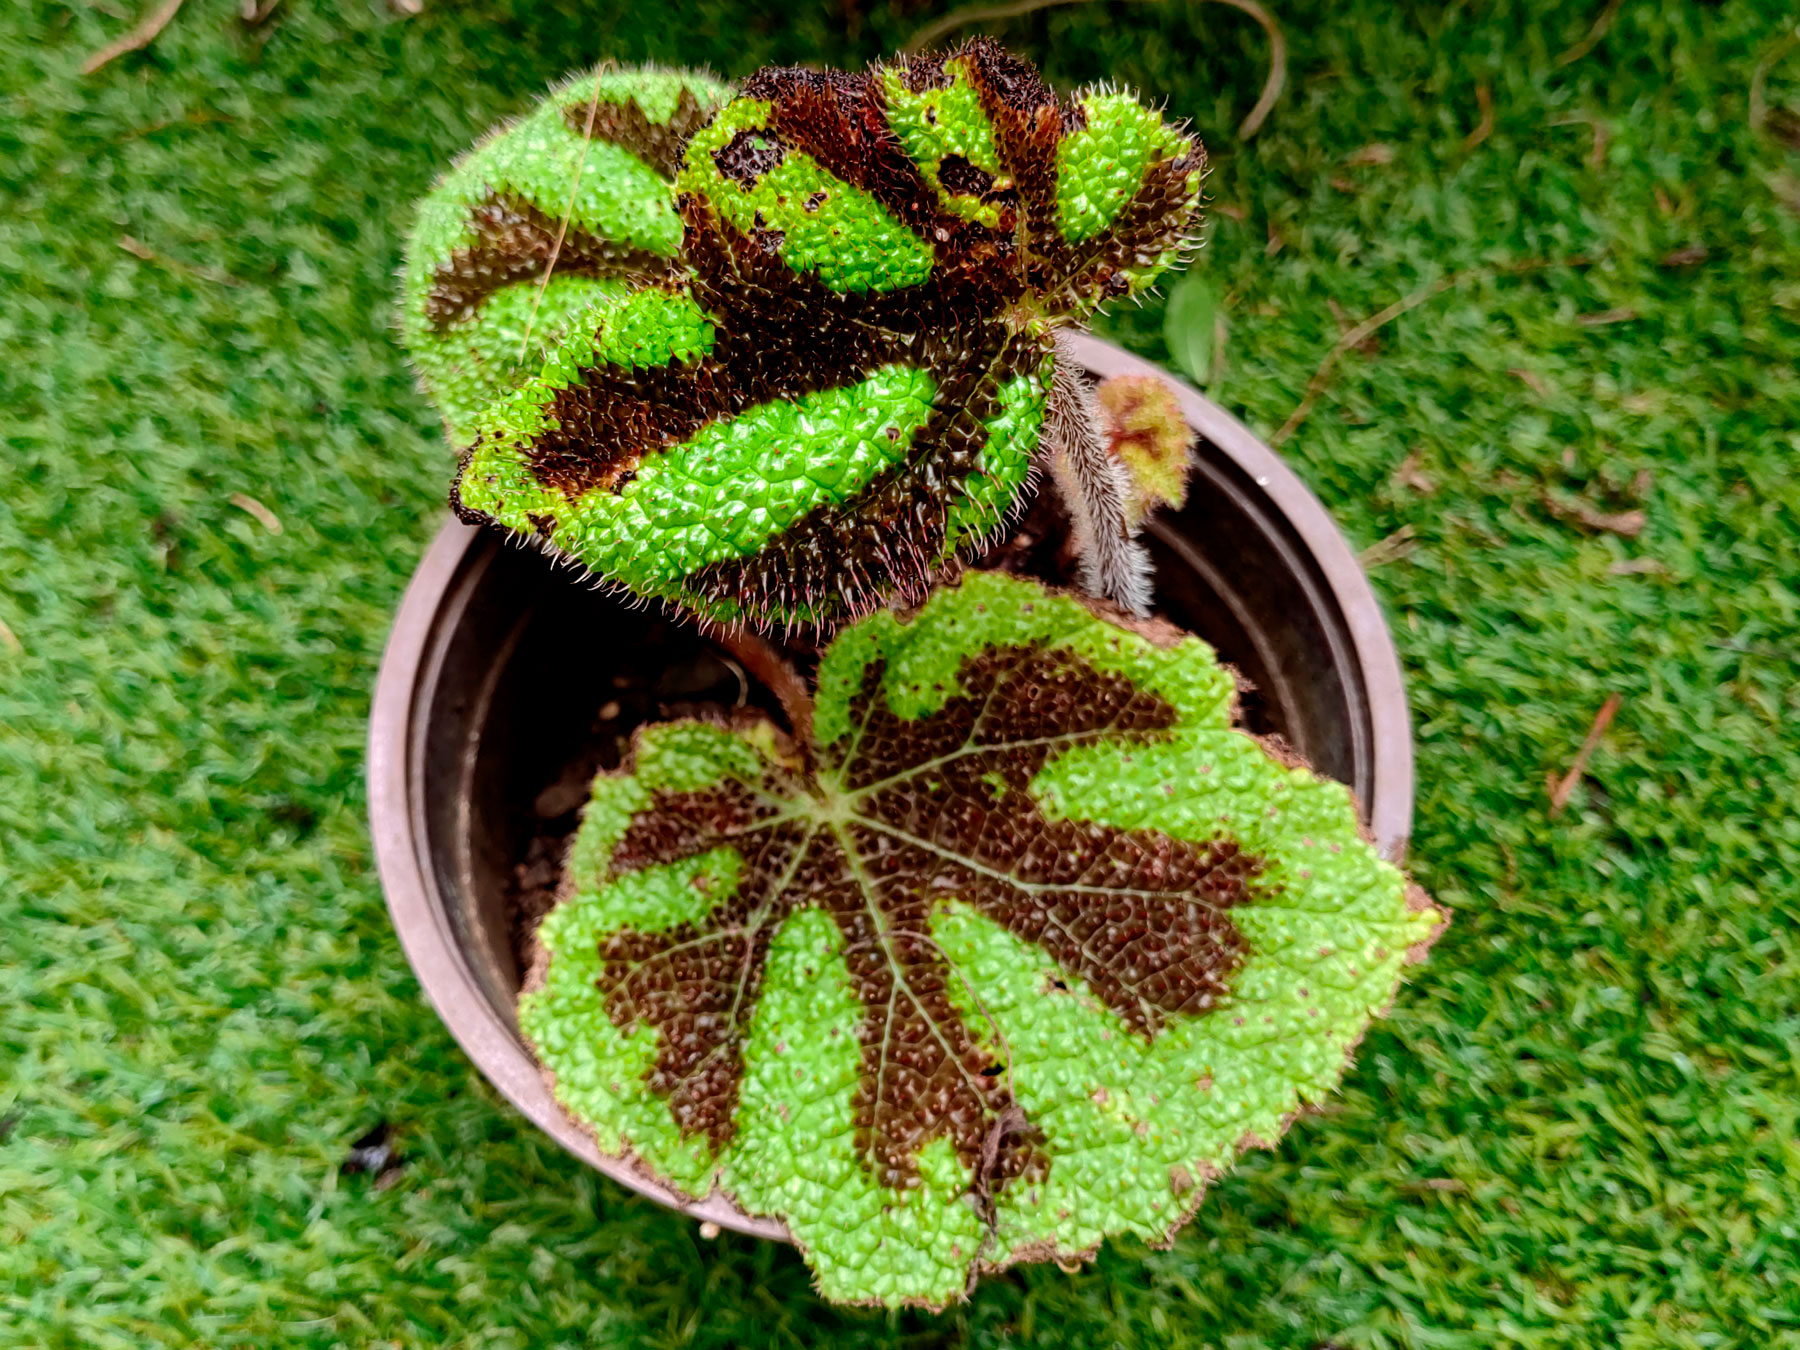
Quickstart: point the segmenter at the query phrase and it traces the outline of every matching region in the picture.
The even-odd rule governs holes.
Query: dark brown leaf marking
[[[781,164],[785,151],[784,143],[776,131],[754,128],[739,129],[726,145],[714,152],[713,159],[721,175],[737,183],[747,191],[753,189],[761,178]]]
[[[991,41],[977,38],[962,49],[984,108],[994,126],[997,152],[1015,184],[1024,209],[1027,246],[1022,262],[1030,289],[1044,297],[1052,310],[1073,308],[1123,292],[1129,286],[1113,280],[1121,268],[1148,266],[1163,255],[1192,224],[1196,207],[1185,192],[1187,175],[1204,167],[1206,156],[1196,140],[1189,154],[1151,164],[1141,188],[1111,226],[1076,246],[1064,239],[1057,224],[1057,150],[1061,140],[1086,126],[1085,114],[1078,103],[1062,104],[1029,66]]]
[[[943,1137],[977,1174],[980,1203],[1006,1182],[1045,1174],[1041,1140],[1013,1098],[1002,1047],[965,1022],[955,1003],[965,992],[930,931],[933,912],[946,899],[960,900],[1047,953],[1141,1035],[1153,1039],[1173,1015],[1201,1015],[1222,1001],[1248,948],[1229,916],[1260,866],[1228,840],[1198,846],[1157,832],[1046,818],[1028,786],[1051,754],[1084,743],[1152,742],[1175,721],[1167,702],[1057,649],[995,648],[964,663],[958,678],[965,692],[921,720],[899,719],[879,696],[880,666],[871,666],[852,706],[852,735],[820,751],[823,779],[803,780],[771,767],[765,781],[662,796],[634,819],[613,854],[615,875],[729,845],[745,860],[740,887],[701,922],[654,934],[621,931],[602,943],[599,987],[617,1024],[654,1026],[660,1050],[648,1082],[685,1132],[730,1140],[744,1066],[742,1052],[773,936],[792,911],[811,905],[830,915],[843,937],[843,958],[862,1007],[860,1080],[854,1104],[857,1146],[872,1175],[887,1188],[916,1185],[918,1150]],[[834,779],[854,793],[848,817],[824,824],[781,817],[779,800],[821,794]]]
[[[932,372],[939,391],[904,465],[880,477],[850,502],[814,510],[752,557],[713,564],[688,579],[697,594],[790,603],[798,596],[819,618],[836,619],[863,612],[882,594],[914,588],[925,579],[940,553],[956,484],[975,470],[1004,381],[1040,366],[1046,352],[1039,338],[1012,333],[997,310],[971,304],[953,277],[905,292],[839,294],[793,270],[754,238],[735,230],[694,197],[682,197],[694,299],[716,319],[715,348],[702,361],[647,368],[601,367],[585,373],[582,383],[555,393],[544,430],[524,451],[537,479],[571,497],[615,489],[645,456],[679,444],[709,424],[765,404],[856,383],[884,365],[922,366]]]
[[[626,1029],[641,1021],[659,1029],[660,1039],[648,1086],[666,1099],[681,1131],[724,1141],[731,1133],[743,1069],[741,1047],[762,981],[768,945],[791,907],[781,887],[810,836],[807,827],[768,823],[773,810],[744,786],[730,783],[704,792],[661,797],[637,818],[613,856],[615,874],[681,858],[730,842],[745,860],[739,890],[712,910],[704,925],[686,924],[653,935],[621,930],[601,944],[602,976],[599,983],[615,1021]]]
[[[784,600],[803,597],[812,613],[842,618],[860,615],[884,592],[921,599],[923,584],[942,555],[948,525],[947,504],[956,499],[955,485],[973,473],[990,434],[986,422],[1000,413],[999,383],[1036,365],[1042,354],[1036,343],[992,331],[992,347],[947,370],[933,371],[940,384],[930,413],[915,435],[905,462],[872,480],[848,505],[823,505],[805,514],[753,556],[710,563],[687,578],[690,589],[716,603],[735,598],[767,613]]]
[[[943,158],[938,167],[938,181],[950,194],[983,197],[993,189],[994,181],[993,175],[975,165],[962,155],[950,155]]]
[[[453,252],[450,258],[436,269],[425,307],[426,317],[437,330],[473,317],[488,296],[505,285],[540,276],[554,255],[558,274],[613,278],[642,283],[667,276],[671,261],[646,250],[603,239],[571,225],[564,234],[560,250],[556,249],[557,221],[514,194],[491,194],[470,211],[474,242]]]
[[[672,180],[680,169],[687,142],[713,115],[687,88],[681,88],[673,114],[667,122],[652,121],[633,97],[617,102],[577,100],[562,107],[566,127],[578,137],[586,132],[592,114],[592,138],[620,146],[635,155],[661,176]]]

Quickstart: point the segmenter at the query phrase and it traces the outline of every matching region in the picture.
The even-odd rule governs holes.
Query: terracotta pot
[[[513,1104],[572,1153],[615,1180],[684,1213],[753,1235],[785,1240],[782,1224],[744,1215],[721,1194],[689,1204],[622,1161],[602,1156],[591,1137],[558,1108],[517,1028],[515,1002],[520,978],[507,915],[506,883],[532,835],[534,800],[558,775],[610,693],[622,652],[652,621],[499,536],[451,521],[441,529],[406,591],[381,665],[371,717],[368,771],[371,822],[382,884],[406,954],[440,1016],[480,1069]],[[1253,730],[1281,732],[1316,768],[1351,785],[1383,854],[1398,860],[1407,842],[1412,812],[1412,746],[1401,672],[1382,614],[1353,553],[1316,498],[1245,426],[1191,388],[1176,383],[1186,418],[1199,435],[1197,468],[1185,510],[1159,519],[1149,530],[1159,609],[1212,644],[1256,686],[1244,709]],[[1110,344],[1088,339],[1081,357],[1096,375],[1163,372]]]

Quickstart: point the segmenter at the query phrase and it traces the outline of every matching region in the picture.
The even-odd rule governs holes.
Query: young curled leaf
[[[664,723],[641,731],[628,766],[597,778],[519,1015],[565,1107],[613,1152],[693,1197],[721,1188],[748,1213],[784,1219],[831,1300],[940,1306],[960,1296],[979,1273],[1023,1260],[1076,1260],[1116,1233],[1163,1240],[1195,1213],[1205,1186],[1249,1143],[1278,1139],[1293,1112],[1334,1089],[1355,1043],[1444,919],[1364,838],[1348,793],[1233,727],[1234,682],[1202,642],[1125,628],[1032,582],[976,572],[905,619],[886,612],[841,631],[821,661],[812,743],[795,747],[771,724]]]
[[[1125,467],[1129,486],[1127,520],[1134,528],[1157,509],[1182,507],[1187,497],[1187,481],[1193,465],[1191,450],[1195,435],[1183,416],[1176,394],[1167,382],[1152,375],[1117,375],[1101,381],[1095,391],[1110,438],[1110,450]]]

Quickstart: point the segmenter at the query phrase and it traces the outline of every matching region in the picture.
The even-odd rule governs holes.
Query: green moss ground
[[[767,60],[859,61],[895,45],[928,16],[837,4],[569,9],[480,0],[398,20],[370,0],[285,4],[253,35],[222,0],[192,0],[154,47],[84,79],[76,67],[135,20],[135,0],[90,7],[19,0],[0,11],[0,622],[0,824],[0,1342],[14,1346],[1113,1345],[1376,1347],[1800,1345],[1800,823],[1800,376],[1800,151],[1749,126],[1752,71],[1769,55],[1768,104],[1800,107],[1800,48],[1779,49],[1790,5],[1625,3],[1589,55],[1559,66],[1601,7],[1278,4],[1292,48],[1289,90],[1256,140],[1235,135],[1263,76],[1261,33],[1227,6],[1101,6],[1037,13],[1002,30],[1068,83],[1112,72],[1192,115],[1215,152],[1215,227],[1201,267],[1225,300],[1229,337],[1215,393],[1266,433],[1284,422],[1339,329],[1450,272],[1585,254],[1591,265],[1474,278],[1409,312],[1345,362],[1286,451],[1361,545],[1410,529],[1375,572],[1410,672],[1421,754],[1417,870],[1458,921],[1364,1053],[1338,1106],[1239,1170],[1170,1252],[1117,1246],[1076,1276],[1040,1268],[986,1282],[970,1305],[938,1319],[826,1310],[790,1251],[697,1229],[587,1173],[496,1100],[424,1005],[384,914],[363,820],[363,720],[388,617],[441,509],[448,464],[392,340],[389,317],[409,205],[453,152],[564,70],[599,56],[705,62],[736,76]],[[386,1116],[411,1161],[389,1189],[336,1171],[350,1139]],[[1624,701],[1566,812],[1550,819],[1545,794],[1610,692]],[[1639,538],[1587,533],[1543,501],[1648,514]],[[1160,301],[1113,324],[1140,350],[1161,355]],[[1492,91],[1493,133],[1469,149],[1481,83]],[[286,526],[276,535],[228,499],[252,495]]]

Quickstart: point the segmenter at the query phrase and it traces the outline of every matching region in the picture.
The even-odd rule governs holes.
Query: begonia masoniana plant
[[[609,584],[724,632],[808,633],[818,673],[784,682],[785,723],[745,710],[641,726],[624,765],[596,778],[519,1010],[560,1102],[608,1152],[695,1199],[723,1190],[745,1213],[782,1220],[833,1301],[940,1307],[987,1269],[1091,1254],[1109,1234],[1169,1241],[1240,1149],[1277,1140],[1296,1112],[1334,1089],[1356,1043],[1445,918],[1366,838],[1347,790],[1235,725],[1235,680],[1205,644],[1155,619],[1141,522],[1184,492],[1187,434],[1167,390],[1129,381],[1095,393],[1063,340],[1106,301],[1140,293],[1181,256],[1195,228],[1204,158],[1197,140],[1127,94],[1103,88],[1059,98],[1028,64],[988,40],[855,73],[765,69],[734,90],[699,74],[611,70],[573,82],[461,161],[426,201],[408,259],[402,328],[461,458],[451,495],[458,514],[530,539]],[[1030,491],[1035,464],[1058,490],[1083,593],[955,565],[996,539]]]

